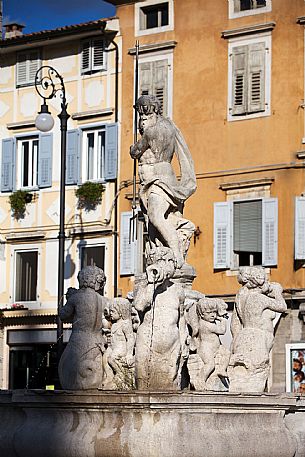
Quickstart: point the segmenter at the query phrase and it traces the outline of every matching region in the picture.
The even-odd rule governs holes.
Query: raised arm
[[[59,314],[60,319],[64,322],[72,320],[75,311],[74,300],[71,298],[70,297],[65,305],[60,309]]]

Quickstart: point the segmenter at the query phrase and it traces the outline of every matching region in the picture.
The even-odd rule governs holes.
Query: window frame
[[[20,245],[17,247],[13,247],[12,252],[13,262],[11,262],[11,276],[12,280],[11,284],[11,288],[12,294],[11,292],[12,302],[10,303],[17,303],[16,297],[17,275],[17,254],[23,252],[37,252],[37,274],[36,297],[36,301],[18,301],[18,303],[26,305],[26,307],[33,308],[37,307],[37,304],[39,304],[40,290],[40,257],[41,253],[38,245]]]
[[[34,190],[32,189],[39,190],[39,161],[40,139],[39,134],[29,134],[21,136],[16,136],[16,179],[16,188],[24,190]],[[38,142],[36,161],[36,180],[35,184],[24,186],[22,184],[24,176],[24,171],[22,155],[22,145],[24,141],[29,141],[33,144],[34,140]]]
[[[246,10],[235,12],[234,3],[235,0],[229,0],[229,19],[233,19],[248,16],[267,13],[272,11],[272,0],[266,0],[266,6],[264,7],[253,9]]]
[[[24,51],[18,51],[16,54],[16,70],[15,74],[16,80],[16,88],[19,88],[31,86],[35,85],[35,75],[32,81],[31,78],[30,80],[29,73],[30,69],[28,68],[29,66],[29,61],[28,56],[29,58],[30,53],[36,52],[37,54],[37,58],[36,71],[40,68],[42,60],[41,55],[41,51],[40,47],[35,49],[31,49]],[[25,55],[27,56],[26,61],[26,74],[27,72],[26,82],[23,83],[19,83],[19,76],[18,78],[19,72],[19,67],[20,63],[18,59],[20,55]],[[35,74],[36,76],[36,72],[35,70]]]
[[[135,36],[143,36],[158,33],[169,31],[174,29],[174,0],[148,0],[136,3],[135,4],[135,25],[134,23],[135,31]],[[146,29],[141,29],[141,21],[140,17],[142,8],[153,6],[156,6],[164,3],[168,3],[168,25],[162,26]]]
[[[106,277],[106,283],[104,289],[104,296],[111,296],[112,286],[112,279],[113,259],[111,256],[112,251],[109,246],[110,240],[104,237],[105,238],[100,238],[84,239],[80,240],[77,245],[76,251],[78,262],[79,271],[81,270],[82,260],[82,249],[92,247],[96,247],[100,246],[105,248],[104,264],[104,268],[103,270]]]
[[[295,350],[301,350],[305,351],[305,342],[301,342],[299,343],[293,343],[285,344],[285,357],[286,365],[285,363],[286,369],[286,392],[292,393],[292,372],[291,368],[292,356],[292,351]]]
[[[82,136],[81,141],[81,152],[82,156],[81,165],[81,183],[84,183],[88,181],[95,182],[99,182],[106,183],[105,174],[105,168],[106,146],[106,125],[100,125],[95,127],[93,126],[89,127],[85,127],[81,129]],[[94,138],[99,137],[99,132],[103,132],[104,139],[103,160],[102,171],[103,169],[103,177],[96,175],[91,179],[87,179],[88,167],[88,134],[94,133]],[[96,164],[95,161],[99,162],[98,145],[94,147],[93,169],[96,174],[99,167],[95,167]]]
[[[240,38],[238,37],[229,39],[228,48],[228,91],[227,114],[227,121],[237,121],[269,116],[271,115],[271,66],[272,62],[271,57],[271,47],[272,41],[271,36],[271,32],[265,32],[267,33],[257,34],[247,38]],[[256,44],[259,43],[265,43],[265,55],[264,87],[264,96],[265,110],[256,112],[237,115],[232,114],[234,94],[233,93],[233,80],[234,76],[233,71],[233,48],[241,46],[248,46],[252,44]]]

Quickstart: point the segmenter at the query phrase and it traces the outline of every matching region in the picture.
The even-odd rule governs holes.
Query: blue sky
[[[3,11],[4,23],[12,21],[16,21],[26,25],[23,33],[29,33],[37,31],[51,29],[67,25],[71,25],[98,19],[115,15],[115,8],[110,4],[101,0],[10,0],[3,0]]]

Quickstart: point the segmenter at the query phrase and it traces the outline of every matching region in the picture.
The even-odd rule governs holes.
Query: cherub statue
[[[230,391],[235,392],[263,392],[265,388],[270,368],[270,352],[272,348],[274,339],[274,332],[273,323],[277,312],[282,313],[287,310],[287,306],[282,294],[283,289],[279,283],[271,282],[268,281],[264,268],[260,267],[245,267],[240,269],[238,280],[242,286],[236,296],[235,305],[232,317],[231,326],[231,330],[233,338],[229,368],[230,387]]]
[[[131,305],[128,299],[120,298],[114,298],[111,305],[109,314],[112,324],[111,329],[110,344],[107,350],[106,355],[107,362],[113,372],[113,388],[118,389],[132,389],[134,386],[134,349],[135,339],[133,329],[131,313]]]
[[[101,296],[99,292],[103,289],[106,279],[103,270],[94,266],[89,266],[82,269],[78,274],[78,278],[80,289],[69,288],[67,294],[67,303],[60,311],[59,316],[62,321],[72,321],[72,333],[67,346],[62,355],[59,365],[59,377],[63,389],[74,390],[81,390],[97,388],[101,387],[103,376],[102,361],[104,341],[101,331],[104,314],[104,310],[109,304],[109,300],[105,297]]]
[[[193,326],[193,344],[192,349],[197,351],[197,356],[192,356],[188,366],[190,371],[191,383],[197,390],[211,389],[214,390],[214,385],[219,383],[221,378],[227,378],[228,376],[226,371],[229,361],[230,354],[228,350],[221,345],[219,336],[225,334],[227,327],[227,305],[223,300],[216,298],[209,298],[205,297],[197,301],[196,309],[198,320],[197,325]],[[197,363],[197,369],[195,369],[194,361]]]
[[[142,138],[130,148],[131,158],[138,159],[139,167],[140,189],[140,199],[143,212],[149,220],[148,229],[151,242],[155,239],[163,243],[172,250],[177,268],[181,268],[184,263],[189,241],[195,228],[193,224],[182,217],[184,203],[196,190],[196,180],[193,163],[189,150],[181,133],[171,120],[161,115],[161,106],[157,97],[150,95],[143,95],[136,102],[134,107],[139,113],[139,127]],[[181,179],[178,181],[171,164],[175,152],[177,155],[181,172]]]

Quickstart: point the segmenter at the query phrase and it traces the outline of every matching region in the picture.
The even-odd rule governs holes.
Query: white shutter
[[[161,104],[161,113],[165,116],[167,116],[168,110],[167,82],[168,78],[168,61],[163,59],[164,60],[155,61],[153,64],[153,93],[159,100]]]
[[[132,212],[131,211],[127,212],[121,212],[120,235],[120,275],[134,275],[135,255],[135,242],[130,240],[130,227],[132,220],[131,221],[132,216]]]
[[[139,64],[139,91],[140,95],[152,95],[153,93],[153,62],[145,62]]]
[[[92,42],[92,70],[98,70],[105,69],[106,67],[106,54],[104,50],[105,48],[105,40],[101,38],[97,38],[99,39],[93,39]]]
[[[91,44],[90,40],[89,40],[82,42],[82,44],[81,68],[82,74],[91,70]]]
[[[17,54],[17,76],[16,74],[17,82],[17,86],[23,85],[27,84],[27,54],[25,53],[21,53]]]
[[[272,266],[277,265],[278,249],[278,202],[277,198],[267,198],[262,200],[262,255],[262,262],[263,266]]]
[[[262,42],[249,45],[248,58],[248,112],[251,113],[265,110],[265,58],[266,52],[265,48],[265,44],[266,43]]]
[[[32,51],[28,53],[28,83],[35,83],[35,78],[38,68],[39,70],[40,64],[40,55],[39,51],[35,50],[37,51]]]
[[[295,260],[305,260],[305,197],[296,197],[295,202]]]
[[[231,232],[230,228],[231,214],[231,209],[232,207],[231,202],[221,202],[217,203],[214,203],[214,269],[219,269],[230,268],[231,252]]]
[[[232,49],[232,108],[232,115],[238,115],[245,114],[247,109],[247,81],[248,83],[247,72],[248,46],[237,46]]]

